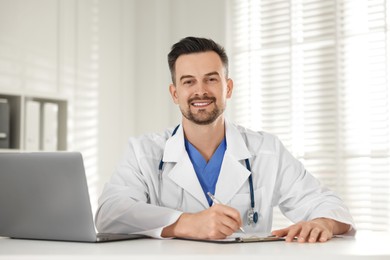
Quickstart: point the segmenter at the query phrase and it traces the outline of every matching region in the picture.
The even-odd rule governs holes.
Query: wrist
[[[188,218],[191,214],[187,213],[184,213],[180,215],[180,217],[174,223],[164,228],[163,229],[161,233],[161,237],[167,238],[180,237],[186,237],[186,230],[188,226],[188,225],[184,224],[186,223]]]

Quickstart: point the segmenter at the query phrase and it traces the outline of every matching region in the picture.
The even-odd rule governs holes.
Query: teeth
[[[209,102],[201,102],[203,103],[198,102],[200,103],[193,103],[194,106],[204,106],[209,104]]]

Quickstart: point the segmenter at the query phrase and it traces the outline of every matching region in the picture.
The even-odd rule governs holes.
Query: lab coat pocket
[[[241,193],[237,193],[231,200],[229,204],[232,207],[238,210],[240,213],[245,225],[247,225],[248,221],[248,213],[251,208],[251,195],[249,191],[247,192]],[[254,190],[255,205],[254,210],[258,212],[259,214],[259,221],[261,216],[260,211],[262,207],[263,201],[263,190],[265,190],[261,187]]]
[[[163,178],[163,180],[161,180],[160,187],[160,206],[166,207],[177,210],[182,210],[183,198],[184,194],[183,193],[183,189],[168,178]]]

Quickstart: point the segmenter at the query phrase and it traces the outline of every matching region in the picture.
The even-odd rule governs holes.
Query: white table
[[[292,260],[313,259],[317,260],[358,259],[383,259],[390,260],[390,233],[378,232],[358,232],[354,238],[335,238],[325,243],[306,244],[280,242],[247,243],[233,244],[220,244],[179,240],[139,239],[126,241],[103,243],[85,243],[27,240],[0,238],[0,258],[9,260],[16,259],[70,259],[74,260],[81,259],[138,259],[179,259],[183,260],[192,259],[236,259],[258,259],[275,259]]]

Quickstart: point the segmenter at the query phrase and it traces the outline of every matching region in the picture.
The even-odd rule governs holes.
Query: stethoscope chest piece
[[[252,225],[257,223],[258,221],[258,212],[255,212],[253,208],[250,208],[248,211],[248,225]]]
[[[248,178],[249,187],[250,191],[250,208],[247,215],[248,219],[248,225],[253,225],[257,223],[259,218],[258,212],[254,211],[255,206],[255,202],[254,189],[253,184],[252,173],[251,173]],[[161,200],[162,180],[162,175],[164,162],[161,158],[158,168],[159,172],[159,194],[158,196],[160,200]],[[250,164],[249,159],[245,159],[245,161],[246,167],[249,172],[251,172],[251,168]],[[178,205],[177,208],[178,209],[181,207],[179,206],[183,204],[183,190],[182,188],[181,201]],[[180,125],[179,125],[177,126],[176,126],[172,133],[172,136],[174,136],[178,129]],[[162,205],[162,201],[161,201],[159,203],[160,207]]]
[[[253,225],[257,223],[258,221],[258,213],[256,210],[256,212],[254,211],[255,205],[255,200],[254,193],[253,182],[252,173],[251,173],[248,178],[250,193],[250,208],[248,211],[248,225]],[[251,169],[249,159],[245,159],[246,166],[248,171],[251,172]]]

